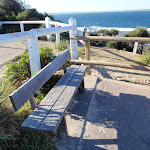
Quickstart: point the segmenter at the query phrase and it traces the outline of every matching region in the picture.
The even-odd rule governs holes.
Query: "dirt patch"
[[[150,86],[150,72],[146,71],[142,71],[136,70],[126,69],[114,67],[109,67],[95,66],[91,66],[91,73],[92,75],[96,75],[101,78],[107,78],[116,80],[121,81],[129,82],[134,83],[148,85]],[[91,60],[107,62],[118,63],[134,65],[141,65],[141,55],[137,54],[134,54],[131,52],[120,50],[113,49],[104,47],[95,47],[91,46],[90,50],[90,58]]]

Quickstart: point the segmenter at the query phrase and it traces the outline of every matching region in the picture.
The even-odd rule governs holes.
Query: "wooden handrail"
[[[90,60],[90,41],[107,41],[124,42],[130,42],[128,43],[133,42],[134,44],[134,42],[138,43],[136,42],[143,43],[150,43],[150,38],[146,37],[118,37],[102,36],[90,36],[90,34],[88,33],[86,33],[85,36],[70,36],[70,39],[77,40],[83,40],[84,42],[83,41],[85,48],[85,60],[83,61],[76,60],[72,60],[71,63],[80,64],[82,64],[89,65],[89,69],[90,67],[90,65],[98,65],[104,66],[117,67],[131,69],[146,71],[150,71],[150,68],[142,66],[137,66],[133,65],[123,64],[107,62],[91,61]],[[89,71],[86,73],[90,74],[90,71]],[[136,49],[137,51],[137,48]]]
[[[146,71],[150,71],[150,67],[141,66],[133,65],[118,63],[109,62],[97,61],[83,60],[71,60],[72,65],[73,64],[77,64],[92,65],[98,65],[103,66],[116,67],[130,69],[139,70]]]
[[[136,42],[145,43],[150,43],[150,38],[148,37],[117,37],[103,36],[85,36],[87,37],[81,36],[71,36],[70,39],[77,40],[82,40],[87,41],[85,40],[98,41],[109,41],[124,42],[134,42],[132,43]]]

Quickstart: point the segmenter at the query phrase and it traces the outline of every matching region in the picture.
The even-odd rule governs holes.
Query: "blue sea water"
[[[68,20],[69,18],[74,17],[77,21],[77,25],[78,27],[82,27],[86,26],[89,27],[93,26],[104,27],[108,27],[125,28],[135,28],[138,26],[147,27],[145,28],[150,28],[150,11],[129,11],[127,12],[109,12],[91,13],[87,13],[69,14],[65,14],[53,15],[55,19],[57,19],[63,21],[63,22],[68,24]]]

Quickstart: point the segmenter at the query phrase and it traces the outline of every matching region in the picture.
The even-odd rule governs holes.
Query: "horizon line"
[[[74,14],[87,13],[98,13],[111,12],[130,12],[134,11],[132,12],[137,11],[150,11],[150,9],[133,9],[129,10],[119,10],[105,11],[90,11],[76,12],[48,12],[46,13],[55,15],[56,13],[56,15],[59,14]]]

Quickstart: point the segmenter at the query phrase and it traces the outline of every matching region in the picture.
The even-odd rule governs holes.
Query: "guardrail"
[[[0,26],[2,26],[4,24],[20,24],[20,31],[23,32],[24,32],[24,24],[45,24],[46,26],[46,28],[51,28],[51,25],[55,25],[55,27],[60,27],[58,26],[63,27],[65,27],[66,25],[66,27],[70,25],[68,24],[67,24],[55,21],[51,21],[49,17],[46,17],[45,20],[30,21],[0,21]],[[56,33],[56,43],[57,47],[60,41],[60,34],[58,33]],[[51,35],[47,35],[47,40],[49,41],[51,37]]]
[[[69,31],[70,36],[77,36],[77,28],[76,21],[74,18],[70,18],[69,20],[69,24],[66,24],[54,21],[50,21],[50,18],[46,17],[45,21],[19,21],[4,22],[0,22],[2,24],[15,24],[13,23],[20,24],[22,31],[23,32],[18,32],[6,34],[0,34],[0,45],[16,42],[27,40],[27,45],[28,49],[30,66],[31,72],[31,77],[41,69],[40,57],[39,53],[38,38],[39,37],[48,35],[47,38],[50,39],[50,35],[52,34],[56,34],[56,39],[58,43],[60,40],[60,33],[63,32]],[[75,59],[78,59],[78,44],[77,40],[70,40],[70,43],[71,57]],[[29,24],[29,23],[33,24],[33,23],[37,24],[38,23],[46,23],[46,28],[34,29],[33,29],[29,31],[24,31],[23,28],[23,24]],[[34,98],[32,97],[30,100],[30,102],[34,104],[35,102]],[[50,24],[54,24],[55,26],[55,28],[51,28]],[[59,26],[63,26],[64,27],[59,27]]]
[[[56,34],[56,38],[57,42],[60,41],[60,33],[69,31],[71,37],[72,36],[77,36],[77,32],[76,21],[74,18],[70,18],[69,20],[69,24],[66,24],[54,21],[49,21],[49,19],[50,18],[46,17],[46,20],[48,23],[46,27],[48,28],[33,29],[29,31],[25,31],[12,33],[6,34],[0,34],[0,45],[16,42],[27,40],[27,44],[29,55],[30,64],[31,74],[32,76],[40,70],[41,68],[40,60],[38,42],[38,37],[43,36],[54,34]],[[77,59],[78,57],[78,45],[77,40],[70,40],[70,44],[71,54],[72,58]],[[12,24],[17,23],[23,24],[34,23],[42,23],[46,21],[13,21],[9,22],[5,21],[7,22],[0,22],[1,23],[8,23]],[[51,28],[49,23],[56,25],[57,27]],[[62,26],[63,27],[58,27],[60,26]]]
[[[86,31],[85,36],[70,36],[70,39],[77,40],[82,40],[83,42],[83,44],[85,48],[85,60],[87,61],[84,61],[72,60],[72,63],[80,64],[95,65],[93,64],[98,65],[98,64],[104,66],[119,67],[123,68],[134,69],[146,71],[150,71],[150,69],[145,67],[135,66],[132,65],[132,66],[121,64],[113,64],[105,62],[91,62],[90,59],[90,41],[110,41],[123,42],[144,43],[150,43],[150,38],[142,37],[118,37],[102,36],[89,36],[91,35],[87,32]],[[88,71],[88,74],[90,74],[90,68]],[[135,47],[134,48],[135,50]]]

